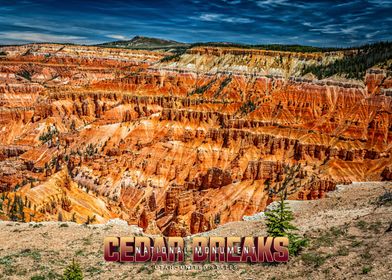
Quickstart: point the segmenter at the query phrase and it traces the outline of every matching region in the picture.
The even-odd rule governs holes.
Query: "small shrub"
[[[46,274],[46,278],[44,278],[48,280],[57,279],[61,279],[61,275],[51,270]]]
[[[349,250],[345,247],[340,247],[337,252],[338,255],[341,256],[347,256],[349,254]]]
[[[377,234],[380,233],[380,228],[382,227],[382,223],[379,221],[374,222],[376,223],[372,223],[368,226],[368,230],[372,230],[373,232]]]
[[[247,114],[253,112],[256,108],[256,104],[255,106],[254,102],[249,100],[240,107],[240,112],[241,110],[242,114]]]
[[[389,190],[385,190],[385,193],[379,196],[377,200],[377,205],[382,206],[391,206],[392,204],[392,192]]]
[[[54,136],[58,134],[57,127],[51,128],[48,127],[47,132],[45,132],[41,135],[39,136],[39,140],[43,143],[48,143],[46,142],[52,141],[53,137]]]
[[[90,273],[91,274],[99,274],[103,272],[103,270],[99,267],[90,267],[88,268],[87,268],[86,272]]]
[[[315,267],[318,267],[325,263],[326,257],[320,255],[315,253],[305,253],[307,254],[302,254],[301,258],[303,262],[307,265],[311,265]]]
[[[45,280],[45,277],[41,275],[35,275],[30,278],[32,280]]]
[[[83,250],[79,250],[75,252],[75,255],[78,256],[83,256],[84,255],[84,251]]]
[[[370,257],[372,257],[370,253],[366,251],[367,252],[365,252],[359,256],[361,256],[361,258],[368,260],[372,258]]]
[[[359,229],[364,230],[366,229],[367,225],[367,223],[365,221],[361,220],[357,222],[356,225]]]
[[[144,273],[144,272],[148,274],[152,274],[154,271],[154,267],[152,267],[150,268],[145,265],[141,266],[138,270],[137,273]]]
[[[331,227],[330,230],[331,234],[336,237],[342,236],[346,234],[346,230],[344,229],[333,227]]]
[[[91,236],[87,237],[82,238],[83,244],[86,245],[91,245],[92,243]]]
[[[1,258],[0,259],[0,265],[11,265],[13,261],[12,260],[12,256],[9,255]]]
[[[362,269],[362,274],[368,274],[372,269],[372,267],[370,266],[364,266]]]
[[[63,280],[83,280],[83,274],[79,264],[73,259],[71,264],[66,267],[64,271],[63,278]]]
[[[38,224],[29,225],[32,226],[34,228],[39,228],[43,226],[43,225],[38,223]]]
[[[96,215],[91,216],[93,217],[87,216],[87,217],[86,223],[84,224],[88,225],[93,223],[96,222]]]
[[[352,247],[357,247],[363,244],[363,242],[361,241],[353,241],[351,244]]]
[[[333,245],[335,240],[328,231],[327,233],[320,235],[314,242],[314,243],[316,247],[325,246],[331,246]]]

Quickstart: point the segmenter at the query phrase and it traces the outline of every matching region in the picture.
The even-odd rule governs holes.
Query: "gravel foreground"
[[[75,258],[81,264],[85,279],[392,279],[392,202],[380,203],[379,199],[387,190],[392,191],[392,183],[382,182],[373,182],[369,183],[355,183],[345,186],[339,186],[337,190],[328,194],[326,199],[311,201],[288,201],[295,215],[295,222],[300,232],[310,240],[310,244],[299,256],[291,258],[287,264],[272,265],[268,264],[236,264],[228,269],[222,266],[215,270],[209,263],[204,267],[198,266],[188,270],[177,264],[172,267],[165,265],[157,267],[152,264],[108,263],[103,260],[103,239],[107,236],[120,236],[143,235],[141,229],[118,220],[111,221],[104,225],[80,225],[69,222],[17,223],[11,222],[0,222],[0,279],[61,279],[64,268]],[[263,215],[257,215],[249,220],[225,224],[214,230],[198,235],[215,236],[266,236]]]

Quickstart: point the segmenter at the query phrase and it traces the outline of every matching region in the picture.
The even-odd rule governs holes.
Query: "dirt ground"
[[[107,236],[123,236],[142,235],[141,230],[134,226],[128,226],[121,221],[112,221],[104,225],[80,225],[69,222],[65,223],[57,222],[31,223],[0,222],[0,279],[61,279],[64,269],[74,257],[81,265],[86,279],[238,279],[392,279],[392,230],[388,230],[392,222],[392,202],[379,203],[379,197],[388,190],[392,192],[392,183],[356,183],[346,186],[339,186],[335,192],[329,193],[327,198],[315,201],[290,201],[289,204],[295,215],[295,224],[299,227],[299,232],[308,238],[310,244],[298,257],[292,257],[287,264],[237,264],[230,268],[224,267],[215,270],[211,264],[185,269],[180,265],[156,267],[152,264],[108,263],[103,260],[103,239]],[[258,217],[258,220],[234,222],[223,225],[212,231],[200,234],[212,236],[261,236],[266,235],[264,220]]]

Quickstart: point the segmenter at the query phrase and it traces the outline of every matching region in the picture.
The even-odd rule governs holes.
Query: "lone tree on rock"
[[[302,248],[307,245],[307,240],[295,233],[298,229],[291,223],[294,219],[292,212],[285,201],[284,201],[282,196],[276,207],[270,211],[267,211],[265,214],[267,218],[266,226],[268,235],[274,237],[288,237],[289,241],[289,251],[291,255],[298,255]]]
[[[275,237],[288,237],[289,241],[289,251],[291,255],[298,255],[302,248],[306,246],[308,241],[304,238],[295,233],[298,229],[291,223],[294,219],[293,213],[284,200],[287,198],[287,193],[288,187],[291,183],[295,185],[292,180],[294,179],[296,174],[299,170],[299,167],[295,168],[294,166],[286,169],[286,175],[281,188],[279,192],[280,194],[280,199],[276,207],[275,207],[270,211],[265,212],[267,220],[266,224],[267,228],[267,232],[270,236]]]

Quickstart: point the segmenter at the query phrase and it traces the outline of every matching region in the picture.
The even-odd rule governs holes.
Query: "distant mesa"
[[[94,45],[100,47],[121,48],[145,50],[164,51],[171,51],[175,53],[182,53],[187,49],[195,47],[223,47],[230,48],[253,49],[294,52],[327,52],[344,50],[344,48],[319,47],[303,45],[294,45],[272,44],[250,44],[231,42],[205,42],[185,43],[172,40],[141,36],[136,36],[129,40],[120,40]],[[356,48],[347,48],[346,50],[351,49],[358,49]]]
[[[185,43],[179,42],[172,40],[168,40],[164,39],[147,37],[141,36],[136,36],[130,40],[123,40],[104,43],[97,46],[112,47],[120,48],[141,49],[149,49],[153,50],[164,49],[175,49],[180,47],[185,48],[191,46]]]

